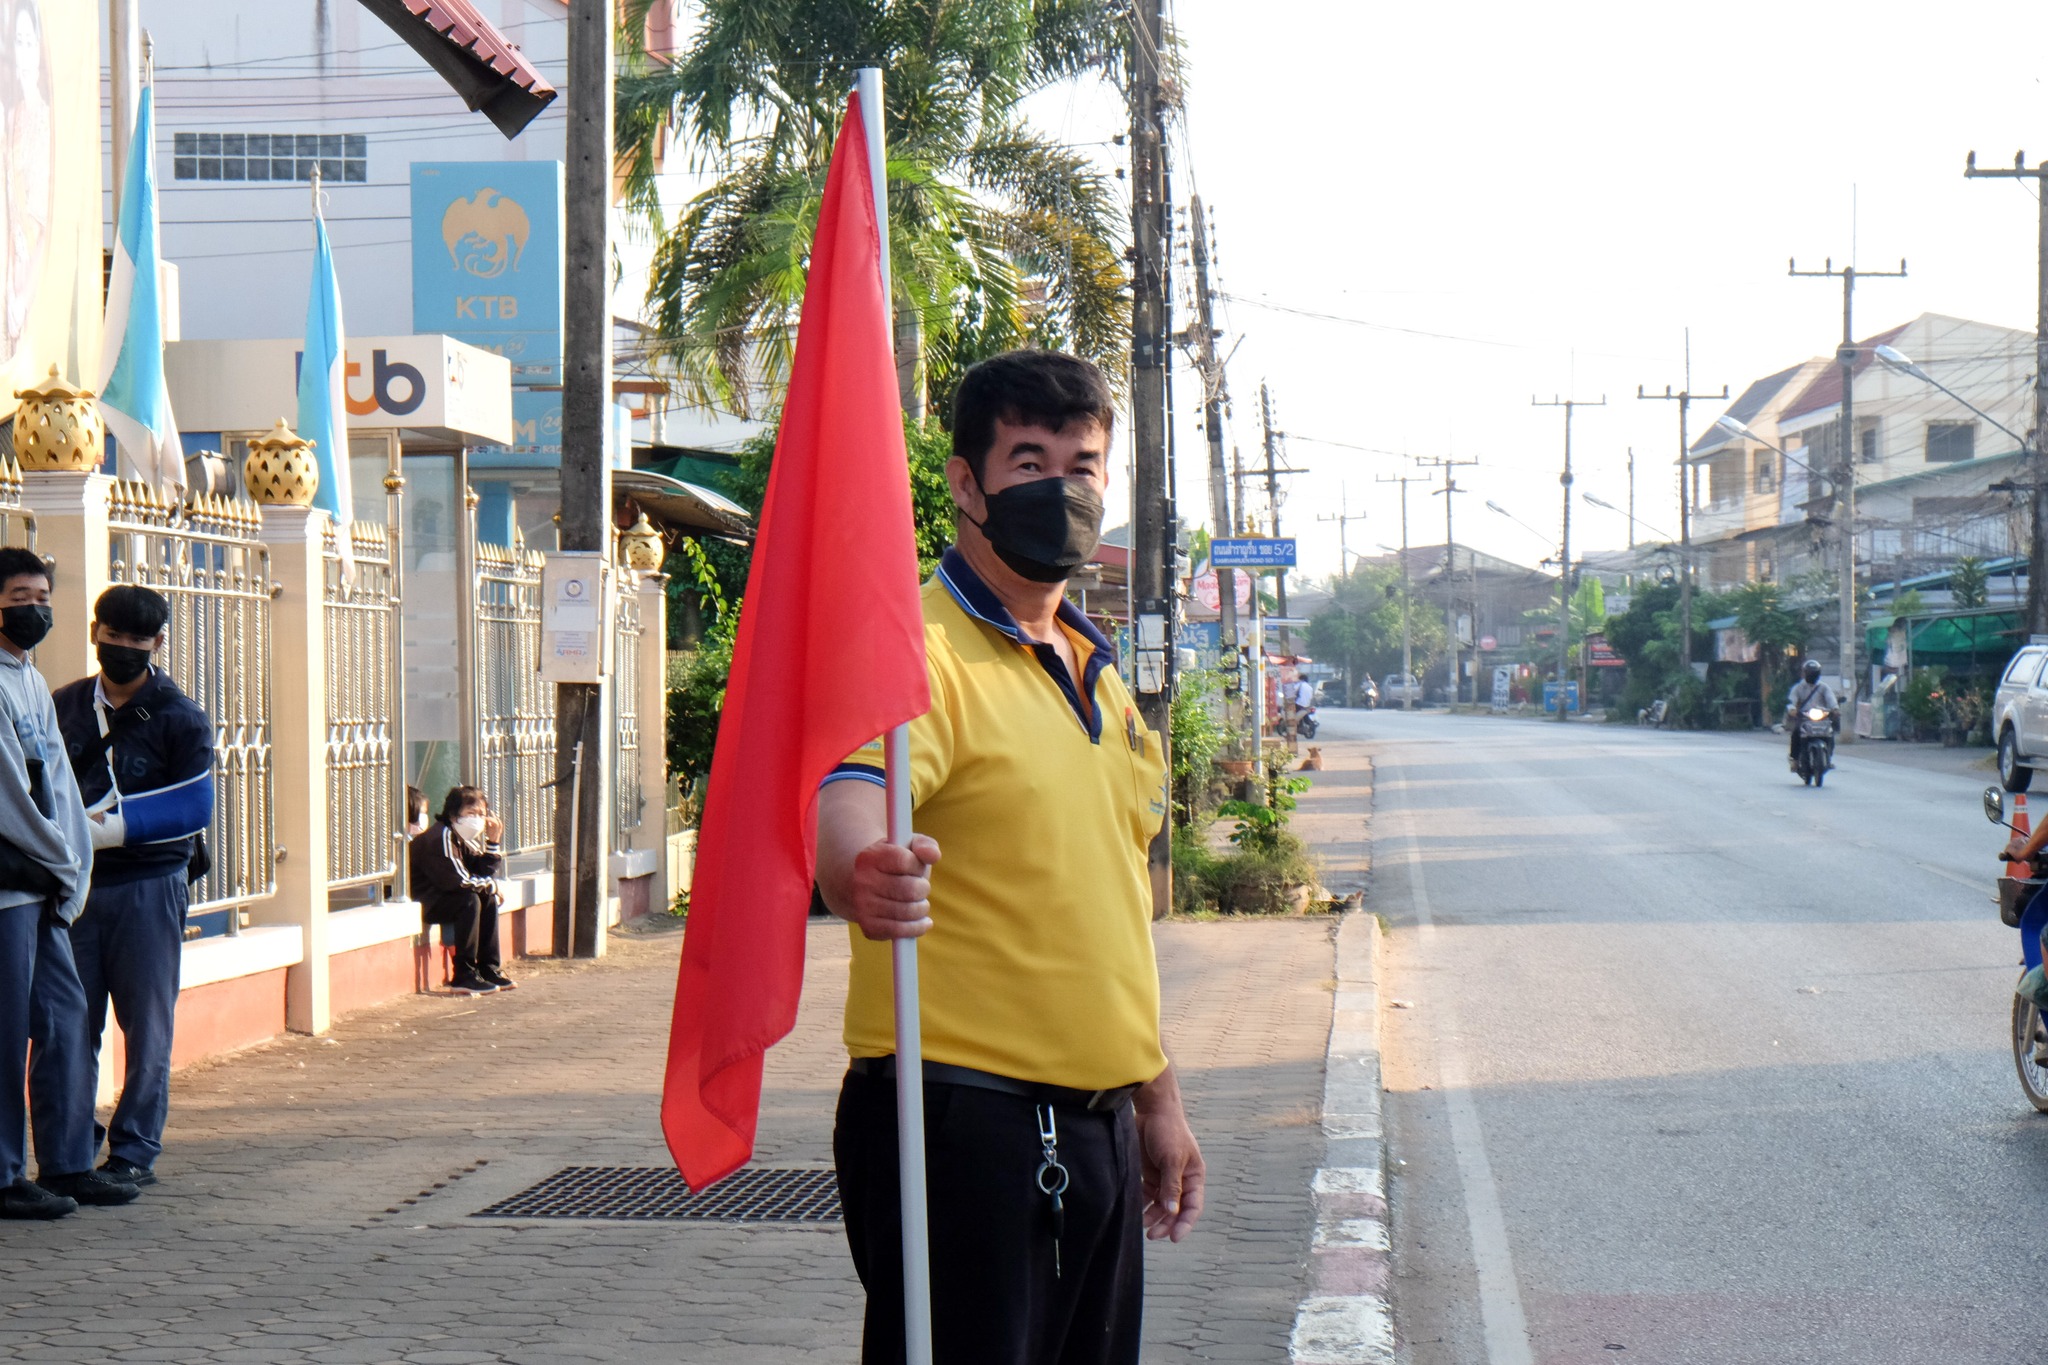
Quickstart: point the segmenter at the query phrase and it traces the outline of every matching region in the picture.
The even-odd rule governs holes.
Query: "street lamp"
[[[1936,379],[1921,366],[1891,346],[1881,344],[1873,347],[1873,354],[1888,367],[1905,373],[1934,387],[2015,441],[2022,451],[2029,449],[2029,441]]]
[[[1634,526],[1650,532],[1662,540],[1669,542],[1677,539],[1618,507],[1592,494],[1581,492],[1582,500],[1595,507],[1610,511],[1627,517]]]

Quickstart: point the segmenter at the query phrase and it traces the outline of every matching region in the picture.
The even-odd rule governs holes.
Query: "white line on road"
[[[1454,1151],[1464,1191],[1488,1365],[1535,1365],[1504,1219],[1459,1041],[1461,1029],[1448,985],[1434,1003],[1442,1026],[1438,1066]],[[1407,807],[1405,827],[1411,891],[1424,958],[1434,964],[1435,934],[1416,833],[1418,814],[1411,802]],[[1410,790],[1404,774],[1396,781],[1406,798]]]

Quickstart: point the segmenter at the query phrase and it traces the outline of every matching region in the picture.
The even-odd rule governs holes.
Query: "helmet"
[[[1821,676],[1821,666],[1816,660],[1808,659],[1802,664],[1801,673],[1804,680],[1808,683],[1818,682]]]

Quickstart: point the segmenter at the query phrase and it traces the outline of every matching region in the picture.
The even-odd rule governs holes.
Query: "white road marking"
[[[1455,1004],[1447,988],[1435,1003],[1443,1024],[1438,1066],[1454,1152],[1463,1187],[1478,1290],[1487,1365],[1535,1365],[1499,1195],[1490,1166],[1462,1052],[1457,1043],[1459,1028]],[[1416,832],[1418,813],[1410,803],[1405,824],[1411,892],[1418,928],[1418,937],[1426,959],[1433,959],[1436,939]],[[1410,789],[1404,774],[1395,781],[1406,796]]]
[[[1995,884],[1995,879],[1991,874],[1981,878],[1971,878],[1937,866],[1927,862],[1915,860],[1915,865],[1932,874],[1988,895],[1992,894]]]

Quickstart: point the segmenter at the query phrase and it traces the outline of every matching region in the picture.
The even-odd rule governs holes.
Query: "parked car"
[[[2009,792],[2027,791],[2036,765],[2048,766],[2048,676],[2048,645],[2028,645],[2013,657],[2000,681],[1994,699],[1991,728],[1997,744],[1997,767],[2002,787]]]
[[[1348,704],[1345,699],[1343,679],[1334,677],[1324,679],[1317,684],[1314,700],[1314,705],[1318,707],[1343,707]]]
[[[1418,679],[1404,673],[1393,673],[1386,676],[1379,687],[1379,704],[1388,707],[1423,704],[1424,698],[1423,687]]]

